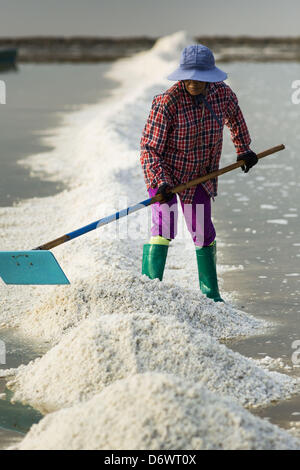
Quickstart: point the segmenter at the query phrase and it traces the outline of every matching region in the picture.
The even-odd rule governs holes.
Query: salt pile
[[[127,379],[118,381],[105,389],[86,403],[58,411],[47,416],[38,424],[33,426],[27,436],[16,448],[23,450],[100,450],[142,450],[146,449],[157,450],[210,450],[215,449],[240,450],[262,449],[269,450],[300,449],[300,442],[274,425],[253,416],[239,405],[208,391],[200,385],[194,385],[188,381],[169,375],[149,373],[135,375]]]
[[[137,266],[134,271],[117,268],[105,264],[102,257],[101,268],[101,274],[90,279],[74,282],[68,289],[54,290],[44,298],[43,302],[29,311],[20,324],[24,332],[56,342],[71,328],[75,326],[91,314],[98,315],[118,313],[127,314],[137,312],[166,316],[173,315],[180,321],[185,321],[202,331],[220,339],[230,338],[260,332],[266,323],[256,319],[251,315],[236,310],[228,304],[218,304],[202,295],[200,291],[180,287],[176,282],[166,282],[162,283],[157,280],[151,281],[145,276],[140,276]],[[125,256],[119,252],[119,261],[121,266],[125,264]]]
[[[299,389],[299,383],[284,375],[261,370],[254,362],[220,344],[210,336],[199,331],[188,324],[179,322],[171,315],[164,317],[134,313],[126,315],[120,314],[104,315],[99,318],[88,318],[63,338],[60,343],[42,357],[18,369],[15,378],[8,383],[8,387],[14,390],[14,401],[22,401],[46,413],[87,400],[113,382],[135,374],[150,371],[171,373],[205,385],[209,390],[232,397],[245,406],[266,404],[277,399],[288,396]]]

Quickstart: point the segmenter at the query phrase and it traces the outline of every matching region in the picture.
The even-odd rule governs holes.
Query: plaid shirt
[[[206,100],[211,106],[218,119],[222,124],[222,128],[205,105],[198,103],[196,99],[187,92],[182,81],[179,81],[164,93],[154,97],[151,110],[141,138],[141,163],[143,168],[145,181],[148,189],[158,187],[166,182],[171,188],[178,184],[187,182],[197,177],[205,175],[218,169],[222,150],[224,123],[230,130],[232,139],[238,155],[242,154],[250,150],[249,146],[251,141],[247,127],[236,96],[229,86],[222,82],[208,84],[206,91]],[[202,184],[207,192],[213,199],[217,194],[217,177]],[[196,188],[194,187],[180,193],[180,197],[184,203],[192,203],[193,198]]]

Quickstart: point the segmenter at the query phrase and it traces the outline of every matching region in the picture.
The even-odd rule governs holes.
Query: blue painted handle
[[[144,208],[157,201],[153,198],[149,198],[139,203],[129,207],[116,213],[98,220],[90,224],[69,233],[61,237],[51,241],[36,248],[33,250],[48,250],[54,247],[73,239],[78,237],[95,229],[108,224],[119,219]]]
[[[129,206],[129,207],[116,213],[98,220],[92,223],[81,228],[71,232],[65,235],[70,239],[74,239],[88,232],[117,220],[141,209],[151,204],[152,198],[148,199],[143,201],[133,206]]]

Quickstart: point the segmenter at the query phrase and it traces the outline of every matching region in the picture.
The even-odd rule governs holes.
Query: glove
[[[248,172],[250,168],[254,166],[258,161],[257,155],[253,151],[249,150],[251,151],[246,152],[243,154],[242,154],[237,157],[237,161],[243,160],[245,161],[245,165],[242,165],[241,169],[246,173]]]
[[[163,197],[163,201],[161,202],[167,202],[171,200],[173,198],[174,194],[170,192],[169,192],[171,188],[170,187],[167,183],[163,183],[158,189],[158,190],[156,194],[161,194]]]

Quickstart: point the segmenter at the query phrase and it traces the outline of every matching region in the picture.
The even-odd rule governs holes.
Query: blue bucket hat
[[[203,45],[200,44],[196,45],[191,45],[186,47],[182,52],[180,62],[180,66],[166,78],[177,81],[182,80],[194,80],[206,82],[221,82],[227,78],[227,74],[217,67],[215,65],[214,55],[210,49]]]

